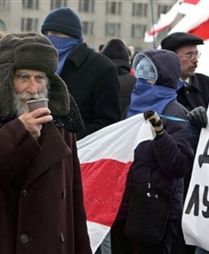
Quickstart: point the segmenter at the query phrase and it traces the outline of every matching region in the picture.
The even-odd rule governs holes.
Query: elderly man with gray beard
[[[35,254],[39,253],[62,254],[66,253],[77,254],[92,254],[87,231],[80,170],[77,154],[75,133],[81,129],[83,125],[78,109],[65,84],[55,73],[57,65],[57,52],[48,39],[36,33],[20,33],[6,35],[0,42],[0,176],[0,237],[1,241],[0,248],[0,254]],[[48,107],[41,107],[30,112],[27,105],[27,101],[40,99],[48,97]]]

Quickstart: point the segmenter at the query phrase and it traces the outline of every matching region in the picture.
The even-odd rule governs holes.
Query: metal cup
[[[48,108],[48,100],[47,98],[44,98],[40,99],[27,101],[27,105],[29,110],[29,112],[34,111],[34,110],[39,108],[46,107]]]

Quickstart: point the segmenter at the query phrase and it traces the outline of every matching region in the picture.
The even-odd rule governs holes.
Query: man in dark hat
[[[38,33],[20,33],[18,34],[9,34],[0,40],[0,237],[1,241],[0,248],[0,254],[21,254],[25,253],[32,254],[44,253],[57,254],[69,253],[76,254],[92,254],[87,231],[80,170],[76,147],[75,132],[79,131],[82,125],[78,110],[63,81],[55,74],[58,58],[57,52],[48,39]],[[48,98],[48,107],[42,107],[29,111],[27,101]]]
[[[195,73],[198,63],[198,58],[200,57],[200,53],[197,48],[197,44],[198,45],[204,44],[203,40],[196,36],[189,34],[181,32],[177,32],[172,34],[171,34],[166,37],[162,40],[161,45],[162,49],[170,50],[176,52],[180,60],[181,66],[181,78],[184,82],[184,86],[178,91],[178,101],[182,104],[189,110],[191,110],[198,106],[202,106],[207,109],[209,101],[209,77],[203,74]]]
[[[41,29],[42,33],[53,43],[59,54],[59,62],[57,72],[64,81],[79,107],[85,126],[84,130],[77,134],[78,139],[82,138],[112,123],[119,121],[121,117],[119,99],[119,92],[120,86],[115,66],[110,59],[88,47],[83,41],[82,23],[79,17],[72,9],[63,7],[64,8],[59,8],[49,13],[44,20]]]
[[[198,64],[198,60],[200,56],[197,46],[205,43],[202,39],[196,36],[186,33],[180,32],[176,32],[165,37],[161,42],[161,48],[169,50],[174,51],[180,59],[181,69],[181,79],[184,84],[178,91],[177,100],[187,108],[190,112],[188,116],[191,121],[195,126],[191,129],[190,136],[192,146],[196,151],[197,144],[199,139],[200,129],[202,127],[206,127],[207,121],[206,109],[207,109],[209,101],[209,77],[203,74],[195,73]],[[178,242],[175,245],[174,249],[173,254],[179,253],[184,254],[193,254],[195,250],[194,247],[185,245],[181,229],[179,225],[180,231]],[[189,184],[190,178],[190,174],[185,179],[185,194]]]

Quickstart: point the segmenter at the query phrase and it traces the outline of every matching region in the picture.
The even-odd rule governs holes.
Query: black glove
[[[198,107],[197,107],[190,111],[187,115],[188,118],[191,123],[196,126],[201,128],[205,128],[207,125],[207,116],[206,109],[204,107],[200,106]]]
[[[148,112],[144,112],[144,116],[145,120],[149,120],[149,121],[153,127],[156,133],[156,135],[160,135],[164,133],[164,129],[163,124],[159,116],[156,112],[152,111],[146,111]]]

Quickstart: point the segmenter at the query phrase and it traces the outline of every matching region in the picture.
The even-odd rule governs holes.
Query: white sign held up
[[[202,129],[196,154],[191,178],[190,183],[185,202],[183,212],[182,221],[182,225],[185,241],[189,245],[199,246],[204,249],[209,251],[209,242],[208,238],[209,232],[209,126],[206,128]]]

